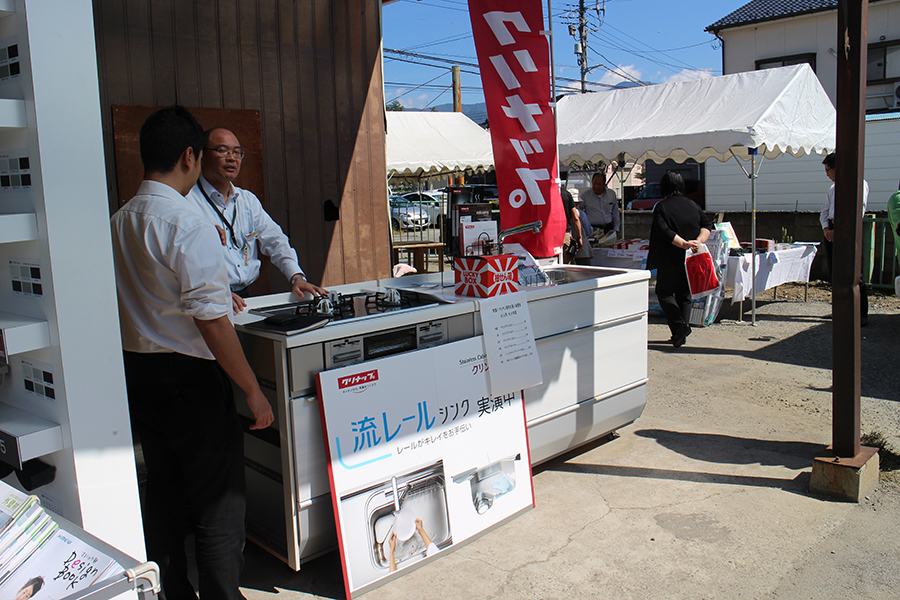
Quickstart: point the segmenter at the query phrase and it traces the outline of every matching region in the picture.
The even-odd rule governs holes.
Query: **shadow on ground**
[[[658,444],[685,457],[704,462],[741,465],[757,464],[765,466],[782,466],[792,469],[801,469],[810,467],[815,456],[825,450],[824,445],[804,442],[755,439],[718,434],[686,432],[657,429],[643,429],[635,431],[635,435],[646,438],[655,439]]]
[[[313,595],[317,597],[339,600],[345,598],[340,557],[339,552],[331,552],[318,558],[302,564],[300,572],[295,572],[284,563],[253,543],[248,542],[244,551],[245,565],[241,579],[241,587],[257,591],[275,594],[282,590]]]
[[[683,348],[674,349],[667,340],[651,340],[648,345],[650,350],[700,355],[725,355],[742,356],[757,361],[786,364],[828,370],[832,369],[832,327],[829,315],[816,316],[808,315],[766,313],[757,315],[758,329],[746,323],[748,340],[759,342],[760,348],[749,350],[728,348],[706,347],[702,345],[702,335],[694,334]],[[869,325],[861,330],[860,350],[861,354],[861,395],[868,397],[900,402],[900,390],[895,377],[888,375],[896,372],[897,341],[900,337],[900,313],[874,313],[869,315]],[[813,323],[796,334],[781,339],[769,334],[777,329],[767,328],[766,324],[783,323],[788,322]],[[734,322],[740,315],[736,305],[723,307],[719,320],[709,328],[737,326]],[[665,324],[664,318],[657,313],[651,313],[651,322]],[[763,308],[770,303],[758,302],[758,307]],[[749,321],[749,315],[744,314],[744,321]]]
[[[645,429],[634,432],[637,436],[654,439],[661,445],[679,454],[697,461],[719,464],[781,466],[794,470],[807,468],[812,465],[814,456],[824,450],[824,446],[812,443],[745,438],[716,434],[683,432],[655,429]],[[539,470],[630,477],[650,478],[664,480],[775,488],[808,496],[810,472],[802,472],[791,478],[736,475],[695,470],[691,471],[646,467],[578,463],[571,460],[610,439],[606,437],[597,443],[581,448],[542,465]]]

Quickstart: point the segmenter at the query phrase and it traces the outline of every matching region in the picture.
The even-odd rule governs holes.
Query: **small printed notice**
[[[488,373],[492,394],[499,394],[523,389],[539,385],[543,382],[539,357],[537,350],[525,291],[480,300],[481,314],[485,345],[489,367]]]

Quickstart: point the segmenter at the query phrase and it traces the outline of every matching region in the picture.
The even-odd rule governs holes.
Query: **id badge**
[[[245,242],[241,250],[244,258],[245,266],[249,265],[249,261],[250,245],[255,242],[255,238],[258,236],[259,230],[256,230],[245,236]]]

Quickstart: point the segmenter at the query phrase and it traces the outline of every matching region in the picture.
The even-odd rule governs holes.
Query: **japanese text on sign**
[[[469,10],[491,128],[491,134],[500,199],[501,220],[506,228],[540,220],[543,224],[542,234],[517,237],[518,241],[536,256],[550,256],[558,253],[565,230],[565,216],[557,185],[558,168],[555,138],[555,125],[551,106],[549,46],[542,30],[544,22],[541,3],[533,0],[523,0],[515,3],[502,0],[469,0]]]

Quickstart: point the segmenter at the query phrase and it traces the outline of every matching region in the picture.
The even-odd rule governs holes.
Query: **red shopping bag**
[[[696,252],[693,252],[689,249],[685,251],[685,266],[691,293],[693,297],[700,297],[709,295],[719,288],[719,281],[713,261],[706,244],[700,244]]]

